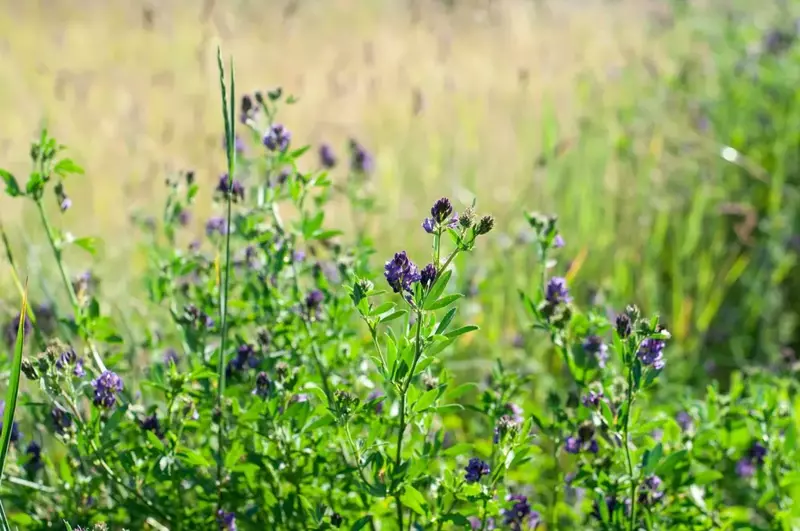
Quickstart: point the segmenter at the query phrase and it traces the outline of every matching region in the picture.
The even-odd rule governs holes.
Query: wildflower
[[[123,390],[123,383],[121,378],[114,372],[106,370],[96,379],[92,383],[94,390],[94,401],[95,405],[102,407],[109,410],[115,406],[117,398],[116,394]]]
[[[260,361],[255,355],[255,350],[252,345],[245,343],[238,346],[235,358],[229,361],[228,365],[226,368],[226,373],[229,377],[234,371],[241,371],[247,368],[253,368],[257,367]]]
[[[592,357],[600,368],[605,368],[606,362],[608,358],[608,346],[603,342],[602,338],[596,335],[590,335],[583,341],[583,350]]]
[[[380,389],[376,389],[369,393],[367,400],[369,402],[384,398],[384,394]],[[374,408],[375,413],[379,415],[383,413],[384,408],[383,399],[375,403]]]
[[[72,420],[70,414],[56,406],[51,412],[51,420],[56,433],[63,434],[71,428],[72,424]]]
[[[56,361],[55,365],[58,370],[63,370],[69,366],[75,363],[77,359],[77,355],[72,347],[67,347],[67,349],[62,352]]]
[[[663,499],[664,493],[661,489],[662,485],[662,481],[657,475],[651,475],[645,479],[641,486],[639,493],[639,503],[647,506],[651,506]]]
[[[84,377],[86,373],[84,367],[84,360],[80,357],[75,363],[73,370],[73,374],[75,377],[82,378]]]
[[[265,134],[263,138],[263,144],[271,151],[285,151],[288,149],[291,139],[291,132],[281,124],[274,124]]]
[[[617,498],[613,496],[606,496],[605,501],[606,507],[610,516],[612,516],[619,504]],[[593,505],[593,510],[591,514],[596,520],[601,520],[601,516],[600,507],[596,500]],[[624,499],[625,514],[630,514],[631,503],[631,499]]]
[[[13,347],[16,343],[21,316],[18,313],[11,321],[7,323],[4,329],[4,338],[7,345]],[[23,323],[24,337],[28,337],[33,330],[33,326],[28,316],[25,315]]]
[[[422,223],[422,226],[426,233],[433,234],[435,229],[435,221],[431,218],[425,218]]]
[[[163,358],[164,364],[168,366],[171,365],[177,365],[179,360],[177,351],[173,348],[170,348],[165,351]]]
[[[615,327],[618,335],[623,339],[629,337],[632,331],[632,322],[630,317],[626,313],[622,313],[617,316],[615,322]]]
[[[322,144],[319,149],[319,154],[320,162],[322,167],[327,169],[331,169],[335,167],[337,162],[337,159],[333,150],[329,144]]]
[[[244,199],[244,187],[241,182],[235,179],[230,179],[227,172],[219,177],[219,181],[215,191],[224,197],[232,196],[230,197],[234,202]]]
[[[309,315],[316,314],[318,313],[324,300],[324,294],[319,290],[315,289],[308,293],[305,299],[305,308]]]
[[[565,441],[565,452],[573,454],[577,454],[583,451],[595,454],[599,451],[599,446],[597,441],[594,437],[594,427],[588,420],[579,426],[577,437],[573,436],[568,437]]]
[[[765,458],[767,453],[767,449],[762,444],[758,442],[754,442],[748,452],[748,456],[750,460],[757,464],[763,464]]]
[[[756,468],[754,464],[750,460],[746,458],[742,458],[737,462],[735,470],[736,470],[736,474],[742,478],[747,478],[751,477],[755,474]]]
[[[205,227],[206,233],[209,237],[210,236],[215,233],[219,233],[220,235],[224,235],[226,231],[227,227],[227,223],[225,219],[221,217],[211,217],[207,222]]]
[[[231,512],[226,512],[221,509],[217,513],[217,521],[220,531],[236,531],[237,529],[235,518],[235,514]]]
[[[473,531],[477,531],[483,529],[486,531],[491,531],[496,529],[495,522],[494,518],[490,517],[487,518],[485,526],[484,526],[482,520],[475,516],[473,516],[468,518],[470,526]]]
[[[548,282],[546,289],[546,301],[552,305],[556,305],[570,302],[571,298],[568,291],[566,280],[562,277],[552,277]]]
[[[28,445],[26,451],[28,458],[25,467],[29,473],[33,474],[42,466],[41,455],[42,448],[37,442],[31,441]]]
[[[532,530],[537,528],[540,523],[541,518],[538,512],[533,511],[526,496],[522,495],[509,495],[505,500],[513,502],[512,507],[503,511],[506,525],[514,531],[520,531],[524,529]]]
[[[498,420],[494,430],[493,443],[497,444],[508,434],[515,434],[519,428],[519,423],[510,415],[503,415]]]
[[[387,281],[396,294],[402,291],[410,291],[413,283],[419,281],[421,277],[416,266],[407,256],[405,250],[395,254],[393,258],[385,263],[384,271],[384,275]]]
[[[140,428],[144,431],[151,431],[160,437],[162,433],[159,421],[156,412],[146,417],[139,422]]]
[[[647,366],[652,366],[656,369],[659,370],[663,368],[665,364],[663,357],[663,350],[665,346],[665,342],[662,340],[650,338],[646,338],[641,343],[637,355],[642,363]]]
[[[342,525],[343,521],[342,517],[339,513],[335,512],[331,515],[330,522],[331,520],[331,525],[337,528],[338,528]]]
[[[364,147],[359,144],[356,140],[351,139],[349,144],[350,148],[351,162],[351,170],[356,173],[363,174],[371,173],[374,168],[374,162],[372,156],[368,153]]]
[[[484,461],[478,458],[471,458],[468,464],[465,468],[465,479],[467,483],[476,483],[484,476],[489,475],[490,471],[489,465]]]
[[[560,234],[556,234],[556,235],[553,241],[553,248],[557,248],[556,249],[564,247],[565,243],[564,239],[563,238]]]
[[[423,385],[426,390],[431,390],[439,386],[439,379],[432,375],[426,372],[422,376],[422,381]]]
[[[432,286],[437,274],[436,268],[432,263],[425,266],[422,270],[420,276],[420,281],[422,285],[425,289],[429,289]]]
[[[579,453],[581,445],[580,441],[577,437],[571,436],[566,439],[565,444],[565,451],[572,454],[575,454]]]
[[[294,262],[301,262],[305,260],[306,254],[303,250],[298,250],[293,253],[292,258]]]
[[[189,223],[191,219],[191,212],[186,209],[181,209],[178,215],[178,222],[181,226],[186,227]]]
[[[309,401],[309,397],[307,394],[303,393],[299,393],[294,395],[289,399],[290,403],[306,403]]]
[[[441,198],[435,202],[431,210],[431,214],[432,218],[436,223],[441,224],[445,223],[450,218],[453,213],[453,208],[451,202],[446,198]]]
[[[11,442],[18,442],[21,436],[18,424],[15,420],[12,424],[10,438]],[[3,421],[5,409],[5,401],[0,401],[0,432],[2,431],[3,425]]]
[[[518,424],[520,424],[524,421],[523,414],[524,413],[521,407],[514,403],[509,402],[505,404],[504,409],[509,416]]]
[[[475,235],[483,235],[489,233],[494,227],[494,218],[488,215],[481,218],[475,228]]]
[[[676,416],[676,421],[680,427],[684,432],[692,430],[693,425],[693,420],[691,416],[685,411],[680,411]]]
[[[262,371],[263,372],[259,372],[256,378],[256,385],[253,394],[262,398],[266,398],[269,393],[271,383],[269,378],[266,372]]]
[[[590,390],[587,394],[582,397],[582,402],[585,407],[590,408],[597,408],[604,396],[602,391],[598,391]]]

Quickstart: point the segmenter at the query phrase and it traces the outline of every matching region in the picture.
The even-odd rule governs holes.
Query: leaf
[[[423,517],[427,514],[427,503],[424,497],[420,492],[410,485],[406,485],[404,493],[401,497],[402,503]]]
[[[156,449],[163,452],[166,449],[164,444],[153,431],[149,430],[145,432],[148,440]]]
[[[412,410],[414,412],[419,412],[426,409],[432,405],[438,397],[439,393],[439,389],[432,389],[425,392],[419,399],[414,406]]]
[[[723,477],[723,474],[718,471],[714,470],[707,470],[694,474],[694,484],[699,485],[704,485],[715,482]]]
[[[388,311],[393,309],[396,305],[392,302],[386,302],[373,309],[367,314],[370,316],[375,316],[380,315]]]
[[[328,406],[328,399],[323,389],[319,387],[316,383],[312,382],[308,382],[304,388],[309,391],[317,397],[323,405]]]
[[[477,384],[472,382],[468,382],[460,385],[454,388],[447,392],[445,396],[450,400],[455,400],[462,396],[466,393],[475,388],[477,388]]]
[[[21,317],[18,321],[16,342],[8,382],[5,401],[5,409],[3,418],[2,435],[0,439],[0,482],[1,482],[5,463],[7,458],[17,401],[20,382],[21,365],[24,347],[25,324],[26,320]],[[19,315],[23,316],[27,315],[27,279],[22,297],[21,309]],[[2,518],[7,530],[10,528],[3,512]]]
[[[451,323],[456,313],[457,308],[451,308],[445,315],[440,322],[437,327],[434,333],[435,335],[439,335],[443,334]]]
[[[205,467],[209,467],[210,465],[209,461],[197,451],[187,448],[181,448],[177,453],[179,457],[188,464],[196,466]]]
[[[455,294],[448,295],[434,301],[426,301],[424,308],[426,310],[432,311],[447,307],[448,306],[463,296],[463,295],[457,293]]]
[[[445,334],[445,337],[452,339],[468,333],[479,329],[479,327],[475,325],[468,325],[461,327],[454,330]]]
[[[389,322],[404,316],[407,312],[407,310],[398,310],[380,319],[380,322],[383,323]]]
[[[427,296],[426,300],[437,300],[445,290],[448,283],[451,277],[452,273],[450,270],[446,271],[436,280]]]
[[[368,515],[361,518],[355,522],[351,528],[351,531],[359,531],[364,528],[369,524],[372,519],[371,515]]]
[[[72,241],[73,244],[85,250],[94,256],[97,250],[97,239],[93,237],[81,237],[83,238],[78,238]]]
[[[16,179],[11,173],[5,170],[0,169],[0,176],[3,180],[6,186],[6,194],[11,197],[16,197],[22,195],[22,192]]]
[[[63,177],[72,174],[84,174],[84,169],[72,160],[68,158],[60,160],[53,169],[54,173]]]

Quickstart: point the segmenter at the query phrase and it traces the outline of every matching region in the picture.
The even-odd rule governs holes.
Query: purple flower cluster
[[[655,369],[660,370],[665,366],[665,361],[663,357],[663,350],[665,347],[665,343],[663,340],[651,338],[645,338],[640,344],[637,355],[642,364],[646,366],[651,366]]]
[[[690,431],[693,427],[693,420],[690,414],[686,411],[682,411],[677,414],[675,418],[682,431]]]
[[[374,168],[374,162],[372,157],[366,150],[366,149],[355,140],[351,139],[349,144],[350,148],[351,162],[351,171],[361,174],[367,174],[372,172]]]
[[[484,476],[489,475],[490,469],[488,463],[478,458],[471,458],[468,464],[465,468],[465,481],[468,483],[477,483]]]
[[[532,509],[527,497],[523,495],[510,495],[505,499],[513,504],[510,509],[503,509],[504,523],[513,531],[521,531],[524,529],[533,530],[537,528],[541,522],[540,514]]]
[[[600,403],[603,399],[604,395],[602,391],[597,391],[591,390],[581,398],[582,403],[585,407],[594,409],[599,407]]]
[[[207,222],[205,226],[206,235],[210,236],[217,233],[224,236],[227,231],[227,223],[225,219],[221,217],[211,217]]]
[[[262,371],[257,374],[256,380],[256,384],[252,394],[258,396],[265,399],[268,395],[271,387],[271,382],[266,372]]]
[[[117,399],[117,394],[123,390],[123,383],[121,378],[114,372],[106,370],[97,378],[92,383],[94,390],[94,401],[95,405],[102,407],[109,410],[115,406]]]
[[[156,413],[154,413],[146,417],[139,422],[140,428],[144,431],[151,431],[157,435],[157,436],[161,437],[163,433]]]
[[[225,512],[224,510],[220,509],[217,514],[217,521],[220,531],[236,531],[237,529],[235,518],[235,513],[231,512]]]
[[[219,180],[215,192],[224,197],[231,196],[232,201],[243,200],[245,192],[244,187],[241,182],[235,179],[231,180],[227,172],[219,177]]]
[[[263,142],[264,146],[271,151],[285,151],[288,149],[291,139],[291,132],[284,126],[280,124],[275,124],[263,135]]]
[[[473,531],[478,531],[482,529],[485,531],[492,531],[496,529],[495,520],[491,517],[487,517],[486,523],[485,527],[480,518],[473,516],[468,518],[470,526]]]
[[[25,464],[25,467],[30,474],[34,473],[42,467],[41,453],[43,448],[35,441],[31,441],[28,445],[26,449],[27,460]]]
[[[318,314],[320,310],[325,297],[322,291],[315,289],[308,293],[305,299],[304,304],[304,308],[308,316],[314,316]]]
[[[237,346],[236,356],[234,359],[230,360],[226,368],[226,375],[230,376],[235,372],[240,372],[249,368],[254,368],[258,366],[260,362],[252,345],[245,343]]]
[[[565,441],[565,452],[573,454],[577,454],[582,451],[594,454],[598,453],[599,447],[597,441],[594,437],[594,427],[588,422],[583,424],[579,427],[577,436],[569,436]]]
[[[651,506],[661,501],[664,497],[664,492],[661,490],[663,481],[656,475],[651,475],[645,479],[640,488],[638,499],[639,503],[646,506]]]
[[[331,169],[335,167],[337,163],[337,159],[335,154],[332,148],[329,144],[322,144],[319,148],[319,157],[321,166],[326,169]]]
[[[429,289],[433,284],[436,278],[437,272],[436,267],[431,263],[423,268],[420,275],[420,280],[421,284],[425,289]]]
[[[767,451],[766,447],[760,443],[756,441],[751,446],[746,455],[737,462],[736,467],[736,474],[743,478],[748,478],[754,475],[757,467],[763,464]]]
[[[72,374],[79,378],[85,376],[85,370],[83,366],[83,359],[78,359],[73,347],[68,347],[65,351],[60,354],[55,363],[56,367],[60,372],[72,367]]]
[[[432,234],[438,229],[449,228],[455,228],[458,223],[458,214],[454,212],[451,202],[446,198],[441,198],[435,202],[431,209],[431,217],[423,219],[422,227],[427,233]]]
[[[567,286],[566,279],[562,277],[553,277],[547,282],[545,297],[549,304],[555,306],[564,303],[570,302],[571,300]]]
[[[396,294],[403,291],[411,291],[412,284],[419,281],[421,277],[417,267],[408,257],[405,250],[395,254],[394,257],[385,263],[384,272],[385,278]]]
[[[63,434],[71,428],[72,424],[72,419],[69,413],[57,407],[51,411],[51,421],[57,434]]]
[[[596,335],[588,335],[582,345],[585,352],[596,361],[598,367],[604,368],[608,359],[608,348],[601,337]]]
[[[384,397],[384,393],[379,389],[375,389],[369,393],[368,398],[367,396],[367,401],[375,401]],[[383,400],[382,400],[375,403],[374,408],[375,413],[379,415],[383,413],[384,407]]]

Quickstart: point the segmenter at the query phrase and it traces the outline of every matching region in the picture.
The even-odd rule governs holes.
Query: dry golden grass
[[[581,111],[581,75],[602,78],[632,60],[657,53],[644,22],[652,8],[644,0],[551,2],[508,0],[489,2],[491,9],[469,6],[467,1],[454,13],[434,1],[392,2],[387,0],[261,1],[177,1],[79,2],[48,0],[23,2],[0,1],[0,69],[5,75],[0,88],[0,158],[16,174],[26,173],[28,144],[43,118],[87,171],[86,178],[67,187],[76,204],[65,220],[73,231],[105,237],[107,259],[127,257],[131,244],[128,216],[136,208],[156,212],[164,177],[169,171],[192,168],[209,181],[221,171],[223,160],[215,49],[218,43],[235,58],[239,91],[280,86],[299,97],[301,104],[285,109],[281,118],[301,141],[342,143],[354,135],[376,153],[386,220],[396,216],[420,217],[419,201],[425,203],[442,194],[463,195],[461,188],[482,190],[482,203],[500,211],[516,198],[519,182],[528,179],[541,142],[540,116],[548,101],[553,103],[562,130],[569,132]],[[7,224],[22,218],[17,205],[0,198],[0,215]]]

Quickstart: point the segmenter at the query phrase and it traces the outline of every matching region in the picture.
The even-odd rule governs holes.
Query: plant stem
[[[629,423],[633,401],[633,364],[631,363],[628,369],[628,380],[626,401],[627,405],[624,426],[624,433],[625,451],[627,463],[631,484],[631,513],[629,521],[629,531],[633,531],[636,517],[636,481],[634,477],[634,471],[630,453],[629,434]]]

